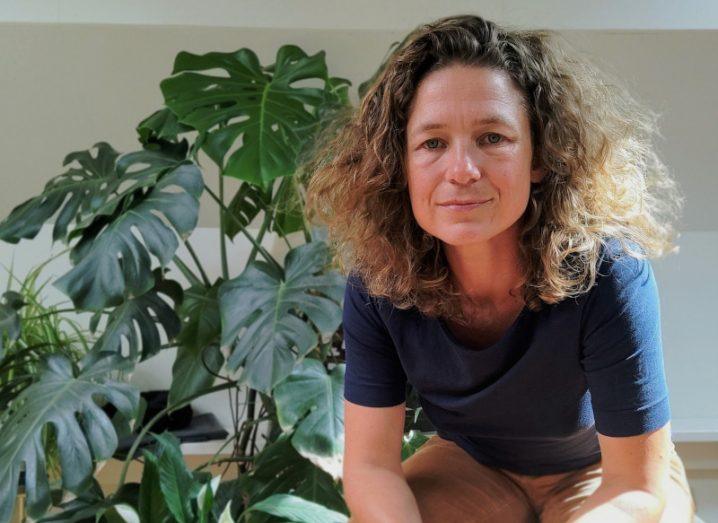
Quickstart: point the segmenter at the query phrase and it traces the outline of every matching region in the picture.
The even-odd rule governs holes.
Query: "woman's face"
[[[450,245],[463,245],[486,242],[517,224],[527,206],[531,183],[540,181],[543,172],[531,169],[532,149],[529,118],[522,104],[522,95],[505,72],[476,66],[452,65],[428,74],[420,83],[412,101],[407,127],[406,160],[408,187],[413,213],[421,229]],[[456,206],[446,205],[451,200],[484,202],[472,205]]]

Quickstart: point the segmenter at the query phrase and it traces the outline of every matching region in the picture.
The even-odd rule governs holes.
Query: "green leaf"
[[[341,513],[328,509],[321,505],[290,494],[275,494],[248,508],[247,511],[260,511],[277,516],[285,518],[292,522],[311,523],[339,523],[348,521],[348,517]]]
[[[38,520],[41,523],[93,523],[100,521],[107,523],[123,523],[135,521],[139,522],[135,508],[137,504],[137,498],[139,486],[137,483],[125,483],[115,494],[105,498],[99,483],[93,478],[89,488],[70,501],[59,504],[60,512],[54,511]]]
[[[214,501],[214,497],[221,480],[221,476],[215,476],[207,483],[203,484],[196,498],[197,504],[199,508],[199,519],[200,523],[209,523]]]
[[[301,195],[299,191],[299,184],[297,178],[293,177],[283,177],[271,208],[273,216],[272,223],[272,230],[282,236],[288,235],[294,232],[304,230],[304,203]]]
[[[21,331],[21,325],[20,316],[18,312],[25,304],[22,295],[14,291],[7,291],[2,294],[2,303],[0,303],[0,360],[2,360],[6,346],[19,338]]]
[[[160,449],[158,460],[158,467],[160,479],[160,486],[168,507],[175,519],[181,523],[190,523],[194,521],[194,514],[191,501],[196,495],[200,487],[194,480],[184,461],[179,445],[179,440],[170,433],[166,432],[162,434],[154,434]]]
[[[261,261],[250,263],[240,276],[221,285],[219,295],[222,324],[222,345],[231,345],[232,352],[227,363],[232,370],[245,366],[239,382],[247,382],[253,388],[269,395],[275,385],[291,373],[296,360],[302,358],[318,344],[317,330],[324,335],[335,332],[341,322],[341,301],[346,280],[338,273],[316,274],[327,268],[329,255],[325,242],[311,242],[290,250],[285,259],[286,267],[283,275]],[[247,332],[238,337],[244,326]]]
[[[221,329],[221,322],[218,299],[217,297],[221,281],[219,280],[209,288],[202,286],[194,286],[185,291],[182,305],[179,312],[182,320],[182,330],[176,340],[179,344],[175,361],[172,370],[173,377],[168,400],[170,404],[174,403],[212,385],[216,377],[206,369],[217,374],[224,363],[224,358],[219,348],[219,340]]]
[[[93,470],[92,461],[110,458],[117,446],[117,437],[110,420],[95,401],[95,397],[104,397],[113,404],[127,419],[131,419],[138,406],[139,392],[129,385],[108,380],[107,375],[113,371],[129,369],[129,364],[114,354],[94,354],[87,357],[81,371],[75,376],[69,360],[61,356],[51,355],[45,363],[39,380],[23,391],[13,404],[13,412],[0,430],[0,523],[8,520],[17,489],[21,465],[25,463],[25,480],[29,512],[34,518],[44,513],[50,503],[45,454],[41,439],[43,427],[50,423],[54,426],[62,470],[62,484],[65,489],[78,493],[85,486]]]
[[[229,238],[233,239],[240,232],[241,228],[245,228],[253,221],[260,211],[267,209],[271,203],[271,190],[265,190],[250,183],[244,181],[227,207],[229,216],[225,216],[224,220],[226,233]]]
[[[229,53],[211,52],[203,55],[181,52],[176,57],[172,77],[163,80],[160,85],[166,104],[178,117],[180,122],[191,126],[206,135],[203,149],[222,170],[223,174],[247,181],[267,189],[275,178],[292,174],[295,169],[295,159],[304,142],[310,139],[317,126],[317,108],[338,96],[328,77],[324,50],[309,56],[296,45],[283,45],[277,52],[275,64],[262,68],[256,55],[252,50],[245,48]],[[321,82],[321,87],[294,87],[292,83],[313,78]],[[232,153],[225,163],[225,156],[241,136],[241,146]],[[225,75],[212,75],[197,73],[215,69],[227,71]]]
[[[108,501],[105,498],[99,483],[93,478],[92,482],[89,487],[72,500],[65,502],[59,504],[60,512],[54,512],[43,517],[38,520],[41,523],[65,523],[86,522],[91,523],[96,521],[96,515],[104,511],[108,505]]]
[[[273,392],[278,420],[284,432],[295,429],[291,440],[294,447],[300,454],[330,474],[336,480],[340,479],[342,474],[342,456],[344,447],[343,400],[344,364],[339,364],[329,374],[320,360],[306,358],[302,361],[287,378],[277,385]]]
[[[256,457],[253,470],[248,474],[240,478],[241,482],[239,486],[249,497],[249,505],[256,503],[274,494],[290,492],[303,498],[340,512],[349,513],[337,482],[331,476],[298,453],[291,443],[291,434],[282,434],[273,443],[268,443]],[[259,519],[254,516],[253,520]]]
[[[78,151],[68,154],[63,162],[63,166],[78,160],[79,167],[71,167],[64,173],[51,179],[40,195],[29,199],[14,208],[6,219],[0,223],[0,239],[10,243],[16,243],[23,238],[30,239],[35,237],[44,223],[48,220],[62,207],[53,227],[53,242],[66,237],[68,225],[74,219],[94,214],[97,208],[110,199],[121,181],[115,169],[115,161],[119,154],[106,142],[98,142],[92,147],[97,149],[97,157],[92,157],[90,150]],[[153,182],[145,180],[136,180],[130,191]]]
[[[110,523],[114,521],[120,523],[140,523],[140,519],[138,514],[134,508],[127,504],[121,503],[112,506],[102,515],[109,520]]]
[[[415,453],[415,452],[430,438],[418,430],[410,430],[409,433],[403,436],[401,457],[402,461],[406,459]]]
[[[218,523],[236,523],[231,514],[231,501],[228,501],[218,520]]]
[[[228,481],[221,482],[217,489],[214,498],[213,515],[216,519],[220,519],[223,510],[229,508],[229,515],[235,519],[239,518],[244,507],[244,497],[245,493],[242,487],[242,481],[248,475],[240,475],[239,477]]]
[[[157,457],[149,451],[145,450],[143,452],[145,459],[140,489],[138,506],[140,519],[143,523],[162,523],[171,517],[160,486],[159,466]]]
[[[123,338],[127,341],[130,359],[134,360],[140,355],[142,361],[157,353],[162,345],[160,325],[170,341],[180,333],[181,323],[179,318],[175,311],[160,295],[164,295],[174,299],[177,306],[182,300],[182,288],[177,282],[162,279],[162,274],[158,267],[154,272],[154,286],[152,290],[138,297],[129,299],[114,309],[108,317],[104,331],[93,347],[93,351],[107,351],[121,353]]]
[[[76,266],[53,284],[71,298],[75,307],[87,310],[99,310],[109,306],[119,305],[128,297],[143,295],[156,284],[151,271],[150,253],[156,256],[163,268],[171,261],[178,246],[175,230],[182,238],[187,237],[197,224],[199,200],[203,188],[202,175],[194,164],[182,163],[164,175],[139,203],[135,203],[113,220],[101,231],[86,229],[80,242],[73,247],[71,258]],[[171,224],[173,229],[166,225],[155,213],[163,215]],[[143,244],[133,233],[135,228],[143,238]]]
[[[192,127],[183,124],[179,122],[176,116],[170,109],[166,107],[156,111],[141,121],[136,128],[141,143],[145,144],[153,140],[176,140],[178,135],[186,132],[193,131]]]
[[[141,151],[124,155],[118,160],[119,153],[105,142],[98,142],[89,150],[71,152],[64,158],[63,166],[71,164],[67,171],[51,179],[40,195],[27,200],[13,209],[8,217],[0,223],[0,239],[14,244],[23,238],[30,239],[35,237],[45,222],[61,209],[55,221],[52,234],[53,242],[63,240],[66,244],[72,236],[67,232],[71,223],[75,223],[74,235],[79,232],[98,216],[113,214],[131,199],[136,192],[155,184],[159,175],[179,160],[165,154]],[[130,172],[130,168],[137,165],[145,166]],[[96,149],[96,156],[92,156],[92,149]]]

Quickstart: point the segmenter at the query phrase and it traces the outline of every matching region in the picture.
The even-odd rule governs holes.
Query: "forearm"
[[[421,523],[421,518],[416,500],[403,475],[385,468],[367,466],[344,475],[344,496],[351,514],[350,523]]]
[[[664,502],[651,493],[641,490],[631,490],[621,486],[602,485],[582,503],[577,511],[573,513],[567,523],[603,523],[607,521],[614,523],[656,523],[660,521],[664,506]]]

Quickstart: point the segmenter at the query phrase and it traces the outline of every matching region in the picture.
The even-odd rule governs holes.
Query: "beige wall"
[[[170,74],[175,55],[180,49],[200,53],[216,50],[227,51],[248,47],[255,51],[264,65],[273,62],[276,51],[284,43],[295,43],[311,54],[325,49],[330,74],[352,79],[352,96],[356,103],[356,87],[371,75],[392,42],[402,37],[402,31],[274,29],[211,27],[0,23],[0,72],[0,116],[3,126],[0,150],[2,161],[0,215],[5,216],[15,205],[40,192],[47,179],[62,172],[62,160],[67,153],[88,148],[101,139],[109,142],[122,153],[137,149],[134,128],[139,121],[163,104],[158,82]],[[718,177],[714,171],[718,161],[718,122],[712,95],[718,80],[715,52],[718,47],[718,31],[606,31],[563,31],[566,38],[625,81],[638,96],[663,115],[661,153],[686,193],[687,203],[681,229],[687,231],[718,230],[718,211],[712,201],[718,194]],[[200,226],[217,226],[217,212],[207,196],[202,205]],[[212,165],[207,161],[208,180],[214,181]]]

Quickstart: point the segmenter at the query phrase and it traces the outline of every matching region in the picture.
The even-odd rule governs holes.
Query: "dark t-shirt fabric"
[[[427,317],[414,308],[404,310],[396,308],[385,298],[369,295],[361,279],[353,272],[348,275],[343,308],[343,330],[346,355],[344,398],[352,403],[373,407],[387,407],[405,402],[407,382],[416,390],[422,409],[441,436],[455,442],[480,463],[528,475],[554,474],[581,468],[601,460],[597,432],[609,436],[633,436],[663,427],[670,419],[669,397],[663,361],[658,290],[650,261],[623,253],[617,239],[611,239],[601,253],[596,283],[589,291],[534,312],[526,307],[497,343],[477,351],[460,343],[440,318]]]

